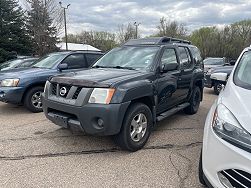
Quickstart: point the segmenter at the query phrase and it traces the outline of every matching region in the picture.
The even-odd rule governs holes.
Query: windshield
[[[93,66],[93,68],[114,68],[142,70],[148,70],[151,66],[156,53],[159,49],[159,47],[140,47],[124,46],[122,47],[116,48],[112,50],[96,62]]]
[[[52,68],[57,64],[57,62],[63,58],[62,54],[50,54],[48,55],[47,55],[38,60],[32,67],[41,68],[51,69]]]
[[[221,58],[209,58],[204,60],[204,65],[224,65],[224,60]]]
[[[35,64],[33,63],[37,60],[35,59],[31,59],[33,60],[27,60],[22,63],[19,65],[17,66],[21,68],[28,67],[29,67],[33,64]]]
[[[0,70],[8,68],[13,68],[19,65],[22,61],[23,60],[18,59],[17,60],[13,60],[5,62],[1,64],[0,65]]]
[[[241,58],[239,63],[236,69],[234,76],[234,80],[235,84],[243,88],[251,90],[251,51],[247,51],[249,52],[245,52]]]

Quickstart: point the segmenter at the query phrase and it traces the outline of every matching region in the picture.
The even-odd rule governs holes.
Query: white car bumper
[[[224,186],[222,182],[219,177],[219,175],[222,177],[227,177],[227,179],[233,181],[234,183],[237,179],[235,186],[238,187],[245,187],[245,185],[251,185],[251,153],[234,146],[220,138],[216,135],[212,128],[212,120],[216,105],[213,105],[210,111],[206,120],[204,134],[203,142],[202,163],[204,173],[207,179],[213,187],[217,188],[232,187],[230,186]],[[222,173],[225,176],[221,176]],[[241,185],[244,184],[244,186]]]

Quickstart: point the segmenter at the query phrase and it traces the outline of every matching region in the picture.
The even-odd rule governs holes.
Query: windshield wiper
[[[125,67],[119,66],[115,66],[110,68],[121,69],[136,70],[134,68],[130,67]]]
[[[131,67],[114,66],[103,66],[97,65],[92,67],[93,68],[108,68],[121,69],[135,70],[137,70]]]

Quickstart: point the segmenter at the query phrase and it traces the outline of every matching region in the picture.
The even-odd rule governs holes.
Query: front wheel
[[[44,111],[42,109],[42,99],[41,99],[43,91],[44,88],[40,86],[36,86],[38,87],[34,87],[27,91],[27,92],[24,99],[24,104],[27,109],[32,112],[36,113]]]
[[[123,124],[121,130],[119,134],[114,136],[114,142],[123,149],[125,150],[132,151],[136,151],[144,147],[150,135],[153,124],[153,120],[151,111],[147,105],[140,103],[136,103],[132,105],[131,105],[128,110],[124,118]]]
[[[224,84],[220,83],[221,82],[216,82],[214,86],[214,92],[216,95],[220,95],[219,94],[224,87]]]
[[[192,95],[189,102],[190,104],[189,106],[184,109],[184,111],[186,114],[190,114],[191,115],[196,114],[199,108],[202,96],[201,89],[199,87],[195,87],[192,92]]]

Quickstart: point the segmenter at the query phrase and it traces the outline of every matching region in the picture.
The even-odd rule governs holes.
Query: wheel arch
[[[38,82],[40,83],[35,83],[30,85],[26,88],[22,97],[21,103],[22,102],[23,104],[26,95],[28,91],[32,88],[42,86],[40,87],[44,87],[45,86],[45,82]]]

